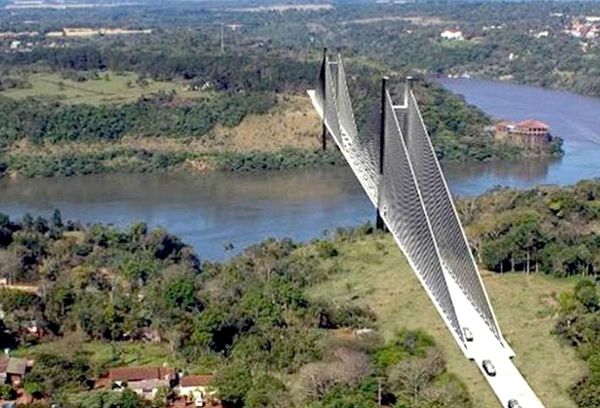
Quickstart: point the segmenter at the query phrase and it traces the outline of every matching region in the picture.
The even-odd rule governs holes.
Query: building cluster
[[[113,392],[121,392],[127,388],[148,401],[155,401],[162,391],[164,396],[169,395],[167,405],[175,408],[184,407],[204,407],[223,408],[217,399],[215,389],[211,387],[213,380],[213,375],[189,375],[176,372],[173,368],[163,367],[119,367],[110,369],[107,375],[98,379],[95,389],[104,389]],[[10,357],[7,352],[4,356],[0,357],[0,386],[8,385],[13,395],[9,401],[3,401],[0,396],[0,406],[10,406],[16,402],[31,401],[32,396],[26,394],[23,388],[23,381],[26,375],[34,365],[35,361],[22,358]]]
[[[82,40],[100,36],[145,35],[152,34],[152,29],[134,29],[112,28],[70,28],[66,27],[59,31],[52,31],[45,33],[41,33],[37,31],[26,31],[20,32],[10,31],[0,32],[0,48],[8,52],[30,52],[34,48],[38,47],[47,48],[61,48],[69,45],[65,40],[70,39],[75,40],[79,39]]]
[[[155,399],[162,389],[176,396],[172,404],[177,406],[212,407],[220,407],[219,403],[215,397],[215,391],[211,387],[213,375],[185,375],[170,368],[160,367],[117,367],[109,370],[107,387],[116,392],[122,391],[126,388],[131,390],[143,398],[151,401]]]
[[[144,34],[152,34],[152,29],[132,29],[110,28],[65,28],[60,31],[53,31],[46,33],[46,37],[50,38],[73,37],[83,38],[97,36],[125,35]]]
[[[574,37],[578,38],[591,40],[600,37],[600,16],[588,16],[584,17],[573,18],[570,23],[565,29],[564,32]]]
[[[496,124],[494,128],[494,138],[498,141],[518,146],[530,150],[540,151],[547,150],[553,140],[549,126],[545,123],[538,120],[529,119],[518,122],[505,121],[501,121]]]
[[[72,1],[58,0],[8,0],[4,8],[8,10],[17,10],[40,9],[56,10],[79,9],[105,8],[110,7],[139,5],[138,2],[125,0],[119,1],[102,2],[91,0]]]

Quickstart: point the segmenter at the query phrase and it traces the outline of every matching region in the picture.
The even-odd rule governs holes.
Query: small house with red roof
[[[139,395],[149,400],[154,399],[159,390],[162,388],[170,389],[176,380],[175,370],[163,367],[120,367],[109,370],[109,379],[114,389],[119,389],[128,388],[135,392]]]

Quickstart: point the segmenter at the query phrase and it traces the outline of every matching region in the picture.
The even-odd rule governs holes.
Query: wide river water
[[[161,226],[195,247],[202,258],[214,260],[224,259],[251,244],[269,237],[291,237],[297,240],[305,241],[337,228],[351,226],[372,219],[374,211],[348,167],[315,170],[236,175],[218,174],[201,176],[183,175],[108,175],[62,178],[18,180],[0,180],[0,211],[18,218],[26,213],[48,215],[58,207],[65,218],[124,226],[142,220],[152,226]],[[550,124],[554,134],[565,139],[565,157],[554,160],[526,160],[508,163],[491,163],[444,166],[448,181],[454,195],[475,195],[497,185],[524,187],[543,183],[570,184],[582,179],[600,176],[600,99],[580,96],[569,93],[508,84],[500,82],[458,79],[442,81],[443,85],[495,117],[510,119],[538,118]],[[234,250],[225,251],[225,245],[232,243]]]

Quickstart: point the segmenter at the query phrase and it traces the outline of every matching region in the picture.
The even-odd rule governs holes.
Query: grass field
[[[208,368],[215,363],[211,360],[198,361],[193,364],[186,363],[181,357],[171,352],[169,346],[164,343],[132,342],[116,342],[112,343],[96,341],[91,341],[78,334],[72,334],[63,338],[51,342],[16,350],[13,354],[19,357],[33,358],[42,354],[70,355],[80,352],[89,356],[91,366],[98,370],[100,374],[110,367],[123,366],[166,366],[180,369],[184,368],[192,373],[206,373],[212,371]]]
[[[222,126],[217,126],[214,131],[214,139],[208,141],[208,147],[216,150],[243,152],[252,150],[267,151],[277,151],[289,147],[308,149],[317,149],[320,145],[320,120],[307,97],[287,95],[279,98],[278,103],[270,112],[264,115],[249,115],[237,126],[233,128],[226,128]]]
[[[340,254],[335,260],[347,271],[312,289],[312,296],[369,306],[377,313],[379,329],[388,339],[400,328],[421,329],[433,335],[446,356],[449,370],[457,374],[466,384],[477,408],[497,407],[498,403],[478,369],[463,356],[403,257],[389,236],[379,236],[375,238],[366,238],[354,243],[344,243],[339,246]],[[555,304],[555,294],[572,289],[574,281],[540,276],[528,276],[513,274],[498,275],[484,272],[484,281],[505,336],[517,354],[514,360],[548,408],[575,408],[567,393],[567,389],[581,377],[583,369],[573,350],[560,344],[551,332],[555,322],[553,312]]]
[[[52,354],[69,355],[75,352],[81,352],[89,354],[91,363],[97,367],[107,365],[146,366],[150,365],[155,366],[160,366],[166,363],[170,366],[181,366],[182,362],[170,352],[168,346],[162,344],[127,342],[117,342],[112,344],[86,340],[75,334],[52,342],[18,350],[14,355],[33,357],[37,355],[48,353]]]
[[[79,82],[69,79],[62,78],[60,74],[54,73],[37,73],[28,75],[27,79],[31,87],[23,89],[11,89],[0,92],[1,95],[17,99],[32,97],[44,99],[57,99],[65,103],[72,104],[85,103],[89,104],[118,103],[132,102],[144,95],[160,91],[170,92],[174,90],[179,97],[198,97],[200,92],[187,90],[184,83],[173,81],[160,82],[147,79],[147,86],[141,86],[135,81],[139,78],[135,73],[120,73],[109,72],[100,73],[98,79],[91,79],[84,82]]]

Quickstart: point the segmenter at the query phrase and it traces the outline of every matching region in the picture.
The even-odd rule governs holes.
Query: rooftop
[[[128,383],[128,387],[134,390],[151,391],[163,387],[168,386],[168,382],[163,379],[150,379],[146,380],[138,381],[133,381],[130,383]]]
[[[109,375],[110,381],[132,381],[155,380],[162,380],[167,377],[174,378],[174,370],[168,368],[156,367],[117,367],[109,370]]]
[[[505,120],[498,122],[496,126],[501,127],[511,127],[521,129],[542,129],[549,130],[550,126],[544,122],[534,119],[528,119],[517,122],[513,122]]]
[[[11,358],[0,358],[0,373],[14,374],[19,375],[24,375],[27,369],[27,361],[26,359],[10,357]]]
[[[519,121],[516,126],[524,128],[549,129],[549,126],[545,123],[541,121],[537,120],[530,119],[528,120],[524,120],[520,122]]]
[[[180,380],[180,385],[184,387],[205,386],[209,385],[213,379],[213,375],[190,375],[182,377],[181,382]]]

